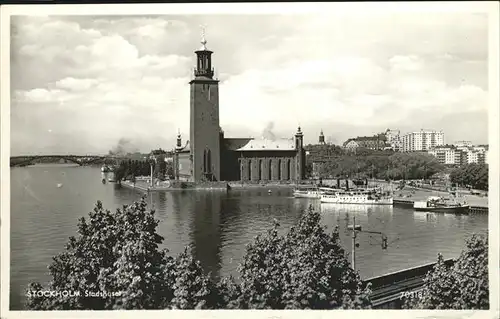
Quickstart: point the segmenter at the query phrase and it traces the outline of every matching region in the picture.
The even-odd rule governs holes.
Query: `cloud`
[[[208,47],[214,51],[213,64],[220,79],[220,121],[227,137],[260,136],[268,123],[273,123],[272,132],[276,137],[293,135],[298,125],[302,125],[306,142],[316,142],[321,127],[329,138],[340,143],[352,136],[375,133],[388,127],[404,131],[432,126],[460,139],[476,139],[477,143],[486,141],[487,133],[484,129],[487,109],[487,18],[480,14],[442,14],[408,15],[369,15],[343,16],[339,15],[297,16],[216,15],[182,16],[59,16],[39,17],[17,16],[12,19],[12,93],[12,153],[47,152],[107,152],[121,139],[132,140],[142,152],[158,147],[165,149],[173,147],[178,128],[186,139],[189,129],[189,86],[200,37],[199,24],[207,24]],[[466,114],[475,121],[453,127],[447,121],[468,118],[457,114]]]
[[[417,71],[421,69],[423,65],[422,66],[423,63],[421,59],[417,56],[413,55],[408,56],[404,56],[396,55],[389,59],[389,64],[390,62],[391,68],[395,71]]]
[[[55,85],[58,88],[71,91],[84,91],[89,89],[98,83],[99,82],[95,79],[76,79],[71,77],[67,77],[56,82]]]

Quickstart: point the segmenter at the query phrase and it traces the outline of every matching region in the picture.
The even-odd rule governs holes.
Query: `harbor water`
[[[387,250],[382,249],[380,235],[364,233],[358,234],[359,247],[356,253],[357,269],[363,279],[435,261],[439,252],[446,258],[456,258],[464,247],[465,239],[473,233],[487,233],[488,219],[487,214],[473,215],[462,215],[415,212],[411,209],[388,206],[368,206],[320,204],[317,200],[293,199],[291,189],[273,189],[271,193],[267,189],[233,190],[226,192],[211,191],[157,192],[148,195],[148,202],[156,211],[156,216],[160,221],[158,232],[165,238],[163,247],[168,248],[171,254],[178,254],[188,245],[193,245],[194,253],[206,271],[216,276],[237,275],[237,267],[245,252],[245,245],[252,241],[255,236],[266,231],[277,219],[284,231],[292,226],[310,205],[321,212],[324,225],[330,231],[339,226],[342,243],[348,253],[351,246],[351,239],[346,227],[356,216],[356,224],[360,224],[366,230],[382,232],[389,238]],[[102,173],[99,167],[83,167],[59,165],[39,165],[30,167],[11,168],[11,236],[10,305],[12,310],[23,310],[25,290],[30,282],[38,281],[44,284],[50,280],[47,267],[54,256],[63,250],[69,236],[75,235],[78,217],[86,216],[92,210],[97,200],[101,200],[105,208],[112,210],[140,199],[143,194],[139,191],[120,187],[112,183],[102,183]]]

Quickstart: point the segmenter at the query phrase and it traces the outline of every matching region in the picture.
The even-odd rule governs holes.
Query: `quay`
[[[170,180],[158,183],[154,185],[150,185],[150,179],[146,178],[140,178],[134,183],[130,181],[120,181],[121,186],[131,189],[134,189],[145,192],[169,191],[202,190],[208,190],[227,191],[231,189],[247,190],[252,189],[292,189],[296,184],[291,181],[277,181],[261,183],[263,182],[245,182],[233,181],[225,182],[227,181],[215,182],[190,182],[183,180]]]
[[[135,183],[128,181],[122,181],[121,184],[122,186],[127,188],[134,189],[145,192],[170,191],[202,190],[206,190],[227,191],[229,187],[228,183],[224,182],[195,183],[174,181],[167,183],[159,185],[154,185],[152,186],[148,183],[140,181]]]
[[[417,292],[421,290],[423,285],[426,274],[433,269],[435,263],[427,264],[402,270],[384,275],[370,278],[363,281],[365,285],[371,283],[372,296],[371,294],[372,307],[375,309],[401,309],[406,299],[401,297],[403,292]],[[449,267],[453,265],[454,261],[453,259],[445,260],[445,265]]]

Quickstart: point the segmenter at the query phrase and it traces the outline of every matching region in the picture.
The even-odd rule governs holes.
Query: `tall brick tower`
[[[195,52],[197,56],[197,63],[194,73],[194,78],[190,83],[190,145],[191,157],[192,179],[195,182],[206,181],[220,181],[220,136],[219,113],[219,97],[218,80],[214,78],[214,69],[212,68],[211,57],[213,52],[207,49],[206,44],[205,36],[203,31],[201,44],[203,46]]]
[[[299,181],[304,179],[304,175],[305,157],[303,145],[303,134],[301,130],[300,125],[295,135],[296,151],[297,149],[296,160],[296,180]]]

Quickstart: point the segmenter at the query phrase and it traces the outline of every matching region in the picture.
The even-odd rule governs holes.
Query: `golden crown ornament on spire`
[[[201,40],[202,48],[201,46],[200,51],[203,51],[208,50],[206,46],[207,41],[206,40],[205,36],[206,32],[206,25],[200,25],[202,34]]]

